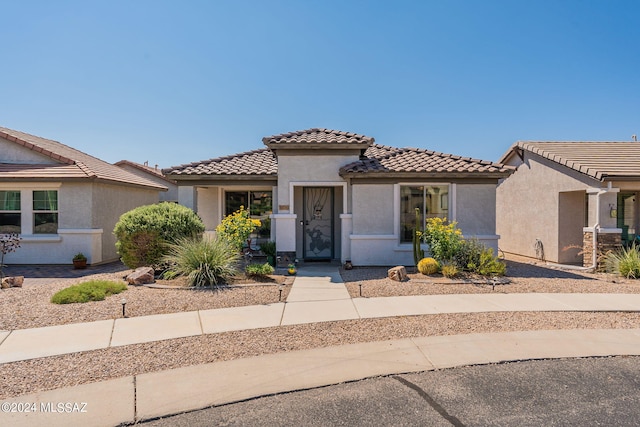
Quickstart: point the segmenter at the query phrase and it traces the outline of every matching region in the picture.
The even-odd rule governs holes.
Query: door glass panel
[[[309,187],[305,187],[304,192],[304,258],[309,259],[331,259],[333,255],[333,188]]]

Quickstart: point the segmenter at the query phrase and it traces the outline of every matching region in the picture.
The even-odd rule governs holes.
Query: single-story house
[[[413,265],[412,237],[415,226],[415,208],[419,208],[421,229],[427,217],[441,217],[457,222],[465,237],[474,237],[497,250],[495,195],[498,181],[512,173],[512,168],[500,164],[415,148],[398,148],[376,144],[374,138],[354,133],[316,128],[264,137],[265,148],[169,168],[162,171],[178,184],[178,202],[195,210],[204,221],[207,231],[212,233],[224,217],[243,206],[249,209],[252,216],[263,221],[253,241],[271,239],[275,241],[280,265],[285,265],[295,259],[308,261],[327,260],[351,261],[355,265]]]
[[[5,262],[11,264],[70,264],[74,255],[80,251],[87,256],[89,263],[108,262],[119,258],[115,248],[114,226],[122,214],[138,206],[157,203],[160,191],[166,191],[167,187],[84,153],[59,142],[17,131],[0,127],[0,233],[20,233],[22,247],[6,256]]]
[[[113,164],[143,178],[150,180],[167,188],[167,191],[163,191],[159,193],[159,202],[172,202],[177,203],[178,198],[177,193],[177,184],[172,180],[164,176],[161,169],[156,165],[153,167],[149,166],[147,162],[141,164],[127,160],[122,160]]]
[[[599,253],[631,243],[640,232],[639,226],[640,156],[640,146],[638,142],[535,142],[521,141],[512,145],[498,162],[517,168],[515,172],[499,184],[497,192],[497,231],[501,236],[500,247],[503,251],[531,257],[543,258],[551,262],[594,266]]]

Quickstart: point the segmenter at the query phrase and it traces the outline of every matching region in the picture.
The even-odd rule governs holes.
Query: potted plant
[[[276,243],[273,241],[269,241],[265,242],[260,245],[260,249],[264,254],[267,258],[267,262],[273,267],[275,267],[276,247]]]
[[[295,275],[297,271],[296,268],[295,264],[289,264],[288,267],[288,274],[291,275]]]
[[[87,266],[87,258],[82,252],[78,252],[73,258],[73,264],[75,269],[85,269]]]

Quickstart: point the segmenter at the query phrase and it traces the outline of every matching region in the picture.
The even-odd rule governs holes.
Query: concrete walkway
[[[350,345],[283,353],[157,372],[27,395],[11,399],[2,403],[33,403],[38,411],[29,413],[0,412],[0,425],[116,425],[270,394],[333,384],[375,376],[420,371],[466,365],[526,359],[623,355],[640,355],[640,329],[537,331],[429,337]],[[334,265],[305,267],[300,269],[286,303],[128,318],[24,330],[0,331],[0,363],[4,363],[75,352],[167,339],[228,331],[338,320],[443,313],[524,311],[640,311],[640,294],[470,294],[351,299]],[[85,412],[51,414],[50,402],[86,403]]]

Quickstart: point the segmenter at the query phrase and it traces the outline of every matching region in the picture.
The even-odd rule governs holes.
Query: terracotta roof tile
[[[281,148],[284,146],[301,146],[310,148],[329,145],[336,146],[369,146],[375,141],[374,138],[363,135],[348,132],[319,128],[310,129],[292,132],[265,137],[262,140],[264,144],[271,148]]]
[[[90,178],[138,186],[149,187],[160,190],[166,190],[166,188],[150,180],[145,179],[116,166],[75,149],[59,142],[2,127],[0,127],[0,138],[16,143],[66,165],[73,165],[73,168],[62,169],[57,165],[40,165],[38,174],[50,175],[43,170],[49,167],[54,171],[54,175],[59,179],[79,177],[75,171],[80,169],[84,174],[84,178]],[[0,173],[0,178],[11,177]],[[57,175],[66,171],[67,175]],[[25,165],[14,165],[18,168]],[[41,176],[34,175],[33,179]]]
[[[163,170],[163,173],[174,176],[185,175],[229,175],[240,176],[244,175],[255,176],[277,176],[277,161],[273,153],[266,148],[207,160],[168,168]]]
[[[345,166],[340,169],[340,174],[349,176],[380,174],[438,174],[443,175],[447,174],[478,175],[500,177],[512,173],[513,168],[504,165],[491,162],[414,148],[404,148],[391,152],[383,157],[361,160]]]
[[[518,149],[529,151],[542,157],[599,180],[618,178],[640,178],[640,143],[627,141],[570,141],[566,142],[552,141],[517,141],[500,161],[505,161]]]

